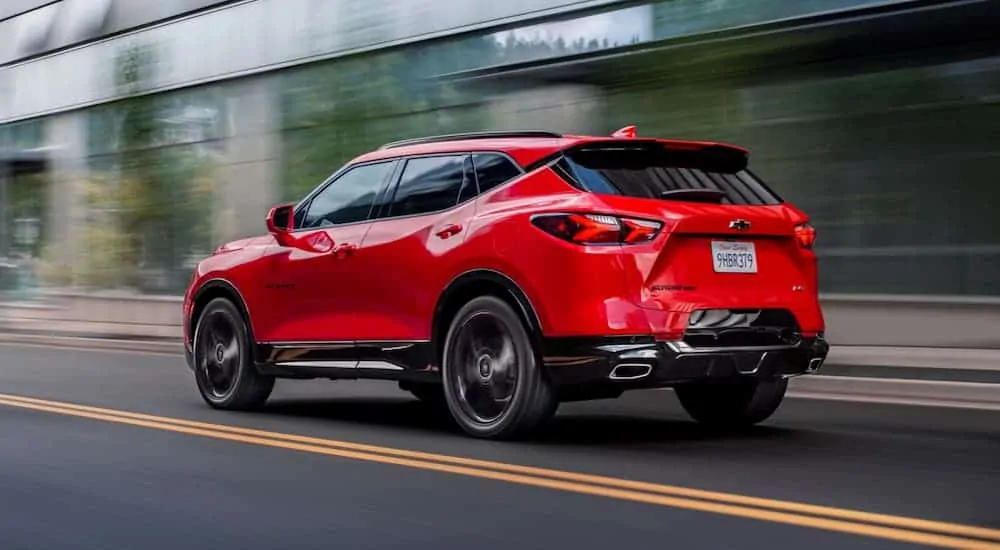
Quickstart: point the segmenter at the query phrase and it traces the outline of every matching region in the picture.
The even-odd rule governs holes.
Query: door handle
[[[442,239],[446,239],[462,231],[462,225],[454,224],[447,225],[436,233],[437,236]]]
[[[342,259],[353,254],[357,250],[357,246],[353,244],[342,244],[337,246],[333,250],[333,255],[338,259]]]

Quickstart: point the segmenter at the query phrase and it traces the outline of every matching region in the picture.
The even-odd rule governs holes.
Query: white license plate
[[[757,258],[754,244],[750,242],[711,241],[714,271],[721,273],[757,273],[758,269]]]

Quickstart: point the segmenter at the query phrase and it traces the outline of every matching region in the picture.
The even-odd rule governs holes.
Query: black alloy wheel
[[[550,383],[544,374],[525,324],[511,306],[501,299],[493,296],[483,296],[471,300],[456,315],[447,334],[443,352],[442,370],[445,397],[452,416],[468,434],[478,437],[496,439],[512,439],[525,436],[535,431],[554,415],[558,406],[558,401]]]
[[[242,315],[232,302],[224,298],[217,298],[207,304],[197,322],[194,337],[194,361],[196,382],[202,398],[213,408],[229,410],[251,410],[263,406],[273,389],[275,378],[259,374],[253,363],[249,333]]]

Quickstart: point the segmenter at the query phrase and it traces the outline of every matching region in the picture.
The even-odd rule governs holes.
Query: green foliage
[[[105,156],[92,158],[92,166],[103,165],[87,183],[85,194],[89,214],[87,223],[69,248],[85,251],[69,278],[76,285],[103,287],[126,287],[162,291],[177,291],[188,281],[184,263],[189,254],[204,254],[211,246],[212,223],[211,210],[216,175],[214,158],[202,143],[176,145],[166,131],[172,107],[186,108],[187,104],[176,95],[147,95],[156,66],[155,50],[142,45],[132,45],[122,51],[116,60],[116,82],[124,98],[114,104],[90,111],[90,149]],[[59,262],[49,259],[49,277],[65,279]],[[166,288],[160,283],[151,289],[145,273],[166,275]],[[182,120],[180,124],[186,128],[198,121]],[[47,257],[52,258],[59,252],[52,248]]]
[[[84,182],[83,195],[89,210],[88,222],[68,241],[55,241],[48,243],[42,251],[38,274],[44,282],[51,285],[97,288],[135,287],[138,282],[138,264],[135,260],[137,252],[134,248],[135,242],[122,224],[120,212],[134,208],[134,202],[142,195],[136,192],[137,185],[135,181],[126,180],[115,182],[95,178]]]
[[[413,51],[393,52],[346,60],[304,69],[286,76],[282,98],[285,172],[283,193],[286,200],[299,199],[347,161],[388,141],[432,133],[463,131],[481,128],[484,120],[476,99],[470,98],[453,87],[433,80],[431,76],[444,73],[453,67],[448,56],[428,55],[418,49]]]

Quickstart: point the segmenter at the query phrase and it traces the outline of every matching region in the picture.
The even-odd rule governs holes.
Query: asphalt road
[[[483,549],[738,548],[786,547],[812,550],[921,547],[1000,548],[1000,413],[790,399],[771,421],[743,435],[711,434],[688,420],[669,391],[638,392],[617,400],[564,405],[554,425],[534,442],[494,443],[465,438],[444,418],[386,382],[279,382],[267,412],[250,414],[216,412],[204,406],[180,357],[0,345],[0,549],[217,549],[332,548]]]

